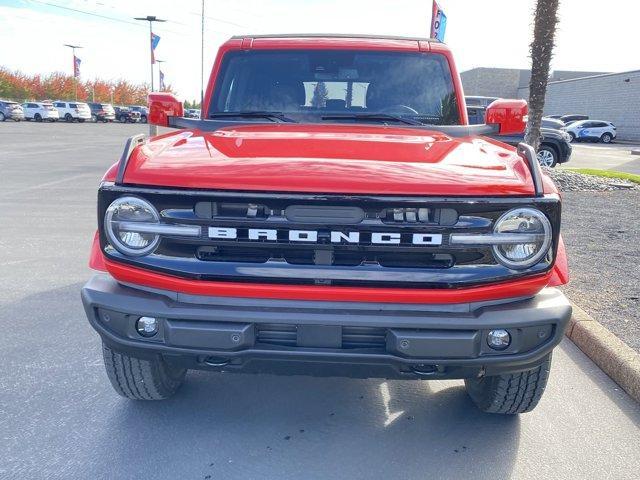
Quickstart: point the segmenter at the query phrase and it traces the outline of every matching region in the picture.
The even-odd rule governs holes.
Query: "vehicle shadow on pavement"
[[[107,429],[99,443],[125,466],[139,464],[141,452],[135,445],[140,445],[155,458],[153,464],[171,457],[168,477],[191,473],[200,478],[268,478],[506,478],[510,476],[518,451],[520,418],[482,414],[475,408],[458,382],[387,381],[331,378],[260,376],[194,372],[189,374],[181,392],[173,399],[158,403],[142,403],[123,400],[111,411]],[[138,465],[139,472],[148,471],[144,465]]]

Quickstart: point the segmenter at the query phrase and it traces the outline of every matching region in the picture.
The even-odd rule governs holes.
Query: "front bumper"
[[[561,150],[560,155],[560,157],[558,161],[560,163],[565,163],[569,161],[571,157],[572,151],[572,147],[570,143],[568,142],[560,142],[559,145]]]
[[[111,348],[142,358],[161,354],[167,361],[190,368],[235,371],[396,378],[464,378],[523,370],[537,366],[562,339],[572,309],[561,291],[548,287],[532,298],[458,304],[404,304],[279,300],[197,296],[165,291],[149,291],[121,285],[108,275],[100,274],[93,277],[82,290],[82,300],[90,323]],[[511,346],[500,352],[491,349],[486,342],[487,331],[497,328],[506,329],[511,335]],[[152,316],[159,320],[159,331],[154,337],[144,338],[137,333],[135,323],[140,316]]]

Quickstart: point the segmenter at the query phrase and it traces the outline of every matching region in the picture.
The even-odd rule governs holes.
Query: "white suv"
[[[55,108],[59,111],[60,118],[68,122],[72,122],[76,120],[80,122],[91,119],[91,111],[89,107],[86,103],[78,102],[55,101],[53,104]]]
[[[566,126],[566,132],[569,134],[571,141],[578,140],[584,140],[599,141],[603,143],[609,143],[617,137],[616,128],[611,122],[592,120],[582,120],[571,123]]]
[[[58,110],[50,103],[32,102],[28,102],[21,105],[23,106],[24,114],[26,120],[33,120],[40,122],[44,120],[52,121],[57,121],[59,118]]]

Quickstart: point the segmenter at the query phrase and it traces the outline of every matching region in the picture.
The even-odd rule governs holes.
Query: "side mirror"
[[[499,128],[498,135],[511,135],[524,133],[528,119],[528,106],[526,100],[512,99],[498,99],[493,102],[486,108],[485,124],[496,124]]]
[[[157,92],[153,92],[148,95],[149,111],[149,123],[154,125],[168,127],[169,125],[169,117],[180,117],[184,116],[184,108],[182,102],[178,100],[175,96],[169,93]]]

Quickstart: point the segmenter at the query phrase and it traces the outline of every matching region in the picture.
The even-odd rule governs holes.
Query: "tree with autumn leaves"
[[[75,85],[73,76],[58,72],[45,75],[28,75],[18,71],[13,71],[0,66],[0,98],[18,101],[38,100],[75,99]],[[97,79],[78,82],[78,101],[92,101],[126,105],[146,104],[149,88],[147,84],[133,84],[123,79],[111,81]],[[169,85],[166,91],[173,91]]]

